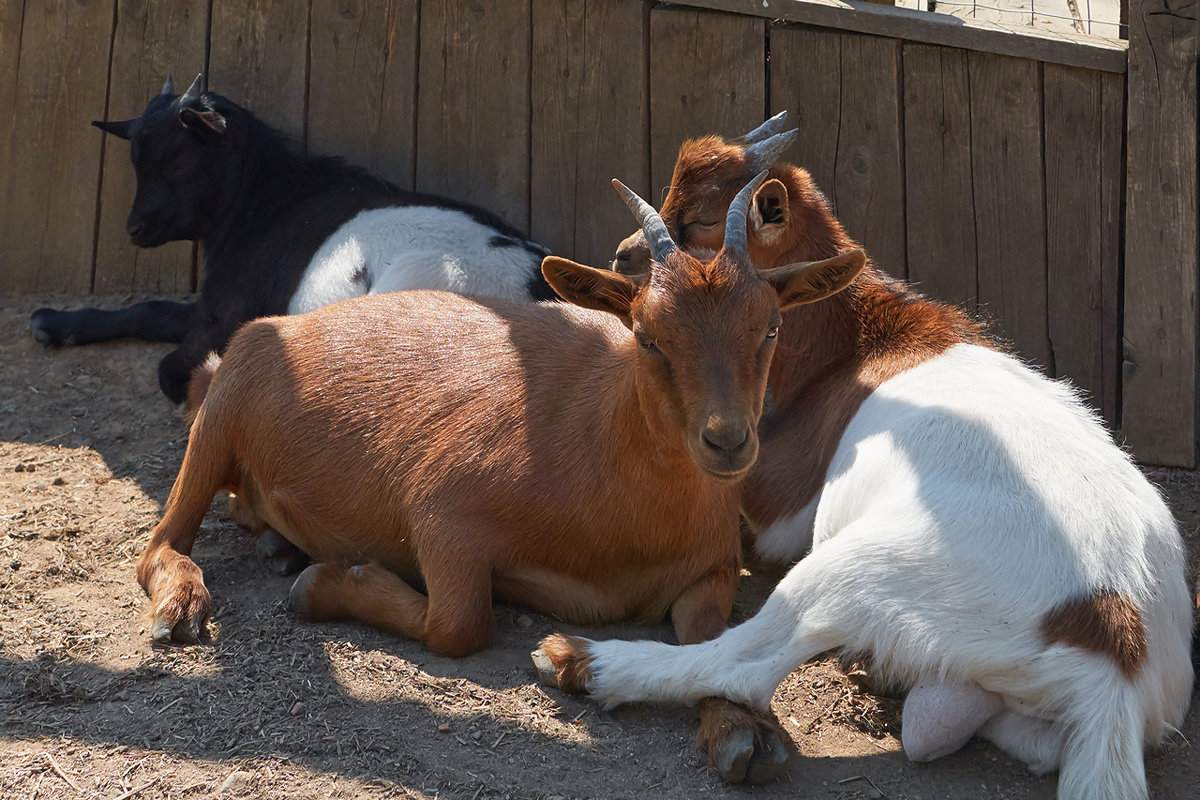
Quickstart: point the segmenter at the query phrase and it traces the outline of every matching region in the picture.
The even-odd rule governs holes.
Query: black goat
[[[556,297],[539,272],[545,251],[490,212],[444,198],[405,191],[337,158],[302,156],[252,113],[217,94],[201,91],[202,76],[182,95],[175,95],[170,78],[138,118],[92,124],[129,142],[138,186],[126,227],[134,245],[147,248],[178,240],[198,240],[203,244],[205,275],[197,303],[149,301],[119,311],[38,309],[29,320],[35,339],[49,346],[75,345],[126,338],[180,343],[158,366],[159,387],[175,403],[183,400],[190,375],[211,350],[220,352],[236,329],[250,319],[270,315],[302,313],[351,296],[405,289],[442,289],[466,294],[536,300]]]

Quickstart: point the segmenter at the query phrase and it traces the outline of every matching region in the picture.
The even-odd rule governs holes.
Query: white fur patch
[[[431,206],[399,206],[363,211],[333,233],[316,252],[290,302],[288,314],[304,313],[328,304],[364,294],[417,289],[444,290],[468,295],[528,300],[528,285],[542,259],[521,245],[494,247],[488,242],[502,233],[476,221],[465,211]]]

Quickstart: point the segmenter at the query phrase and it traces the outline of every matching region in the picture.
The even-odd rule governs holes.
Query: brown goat
[[[213,495],[223,488],[236,493],[237,518],[252,528],[272,527],[315,559],[291,589],[292,605],[316,619],[353,618],[389,632],[420,640],[436,652],[461,657],[487,646],[493,630],[492,596],[519,602],[568,621],[592,625],[624,620],[653,621],[669,614],[680,642],[698,642],[721,632],[731,608],[740,565],[738,526],[739,482],[758,454],[757,428],[781,309],[823,298],[850,283],[866,261],[860,250],[827,260],[756,273],[747,258],[743,218],[758,179],[731,205],[731,235],[717,256],[702,262],[676,249],[654,209],[630,194],[626,198],[640,219],[654,262],[637,280],[550,256],[543,264],[544,276],[564,299],[607,315],[563,305],[474,300],[437,292],[382,294],[338,303],[308,314],[255,321],[236,334],[216,372],[192,384],[207,389],[164,514],[137,565],[138,580],[150,595],[153,637],[195,641],[209,614],[209,596],[198,567],[187,557]],[[747,767],[748,741],[761,737],[759,715],[714,698],[701,707],[713,733],[713,758]]]
[[[825,302],[792,308],[785,316],[769,377],[770,405],[760,424],[760,458],[744,484],[743,513],[755,531],[765,531],[775,520],[797,514],[810,503],[823,484],[828,466],[845,428],[864,399],[883,381],[962,342],[984,343],[983,330],[958,309],[925,298],[867,264],[848,290]],[[786,111],[749,134],[727,141],[716,135],[683,142],[660,215],[680,249],[699,254],[719,248],[725,233],[725,216],[734,195],[755,174],[768,169],[768,177],[751,202],[746,221],[750,261],[760,268],[825,259],[858,247],[841,226],[806,169],[778,160],[799,131],[784,131]],[[611,268],[633,277],[648,270],[648,249],[641,231],[621,242]]]

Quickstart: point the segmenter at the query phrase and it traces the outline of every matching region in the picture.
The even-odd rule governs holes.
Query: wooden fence
[[[407,187],[445,194],[492,208],[555,251],[600,264],[632,226],[607,179],[619,176],[642,194],[660,199],[682,138],[709,132],[737,135],[786,107],[804,132],[790,159],[809,168],[847,226],[884,268],[932,295],[977,309],[1029,360],[1082,386],[1142,461],[1192,466],[1196,450],[1197,227],[1196,90],[1197,29],[1194,0],[1131,0],[1129,45],[1000,28],[850,0],[700,0],[667,6],[642,0],[202,0],[0,0],[0,293],[186,293],[195,287],[197,254],[187,242],[139,252],[123,231],[135,184],[125,144],[86,125],[91,120],[137,115],[170,71],[180,86],[204,69],[211,88],[250,108],[310,151],[342,154]]]

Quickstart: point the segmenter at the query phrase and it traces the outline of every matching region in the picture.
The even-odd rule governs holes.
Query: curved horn
[[[160,96],[170,96],[175,94],[172,78],[169,73],[160,93]]]
[[[731,142],[748,146],[762,141],[783,131],[787,123],[788,110],[784,110],[769,119],[753,130],[731,141]]]
[[[735,251],[744,253],[748,251],[747,232],[747,213],[754,194],[764,182],[768,173],[765,169],[757,175],[751,182],[740,191],[731,204],[727,213],[724,246],[726,250]]]
[[[203,73],[199,73],[191,85],[181,97],[179,101],[181,105],[186,105],[199,99],[202,92]]]
[[[750,169],[756,171],[768,169],[779,160],[782,154],[795,140],[799,133],[798,128],[771,136],[746,148],[745,155]]]
[[[652,260],[662,263],[665,258],[677,249],[660,215],[647,203],[618,180],[614,178],[612,183],[641,226],[649,247]]]

